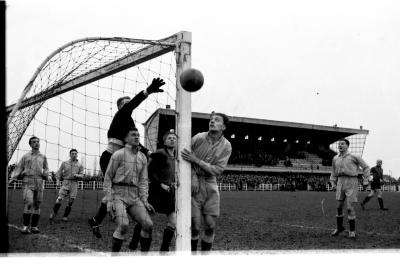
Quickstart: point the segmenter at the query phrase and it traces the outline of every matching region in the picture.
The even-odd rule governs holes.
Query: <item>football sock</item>
[[[40,216],[39,214],[32,214],[32,218],[31,225],[33,227],[37,227]]]
[[[94,218],[98,225],[100,225],[103,220],[107,214],[107,205],[105,203],[101,203],[101,204],[95,217]]]
[[[354,232],[355,230],[355,219],[350,219],[348,220],[349,222],[349,228],[350,232]]]
[[[382,198],[378,198],[378,202],[381,210],[383,207],[384,209],[383,200]]]
[[[152,237],[150,236],[149,238],[145,238],[141,236],[140,237],[141,251],[143,252],[147,252],[150,250],[151,240],[152,242]]]
[[[365,198],[362,203],[365,204],[372,198],[369,196],[365,197]]]
[[[29,226],[31,219],[31,214],[29,213],[24,213],[23,216],[23,225],[25,226]]]
[[[116,237],[113,237],[112,244],[112,252],[119,252],[122,246],[123,240],[115,238]]]
[[[68,216],[70,213],[72,208],[70,207],[72,206],[66,206],[64,214],[64,217],[68,217]]]
[[[201,250],[204,251],[210,251],[212,246],[212,243],[209,243],[202,240],[201,243]]]
[[[162,244],[160,250],[161,251],[169,251],[169,248],[170,244],[175,232],[175,228],[168,226],[164,229]]]
[[[129,247],[131,250],[135,250],[137,249],[140,238],[141,226],[138,222],[135,227],[131,242],[130,241]]]
[[[191,243],[191,251],[197,251],[197,249],[198,239],[193,240],[192,238]]]
[[[343,229],[343,216],[336,216],[337,228],[339,230]]]
[[[53,206],[53,210],[54,214],[57,214],[59,210],[60,206],[61,208],[61,203],[55,203],[54,208]]]

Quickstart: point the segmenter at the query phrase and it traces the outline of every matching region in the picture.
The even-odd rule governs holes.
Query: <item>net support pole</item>
[[[185,148],[191,150],[191,94],[182,88],[179,81],[180,74],[186,69],[191,67],[191,32],[180,32],[180,34],[176,49],[176,61],[177,65],[176,74],[176,85],[177,89],[176,102],[176,129],[178,137],[177,152],[177,162],[176,166],[177,180],[178,185],[176,193],[177,230],[176,245],[176,251],[183,253],[190,253],[191,249],[191,164],[181,158],[181,151]]]

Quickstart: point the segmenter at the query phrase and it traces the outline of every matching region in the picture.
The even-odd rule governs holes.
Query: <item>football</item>
[[[204,79],[203,75],[199,70],[192,68],[191,68],[182,72],[180,76],[180,83],[183,89],[184,89],[189,92],[193,92],[198,91],[202,87],[204,83]]]

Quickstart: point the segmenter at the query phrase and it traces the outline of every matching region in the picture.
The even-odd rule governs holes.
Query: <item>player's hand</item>
[[[107,211],[109,214],[112,221],[114,221],[116,217],[115,213],[115,209],[114,204],[112,201],[108,201],[107,204]]]
[[[336,191],[337,187],[336,183],[331,181],[330,184],[332,188],[332,191]]]
[[[369,185],[369,180],[368,179],[364,179],[362,182],[363,186],[365,187]]]
[[[198,162],[198,158],[196,157],[194,153],[191,152],[185,148],[184,148],[182,152],[181,153],[182,158],[187,161],[192,163],[196,163]]]
[[[155,212],[155,210],[151,204],[146,201],[147,202],[143,202],[143,203],[145,207],[149,213],[154,214]]]
[[[163,183],[160,184],[160,185],[162,189],[166,191],[166,192],[170,192],[170,186],[167,185]]]
[[[193,181],[193,180],[192,178],[191,186],[191,190],[192,194],[194,194],[198,193],[199,189],[199,182],[197,181]]]
[[[152,81],[152,82],[148,88],[146,90],[148,94],[163,92],[163,90],[159,88],[165,84],[164,80],[160,78],[154,78]]]
[[[17,181],[16,178],[10,178],[8,183],[9,185]]]

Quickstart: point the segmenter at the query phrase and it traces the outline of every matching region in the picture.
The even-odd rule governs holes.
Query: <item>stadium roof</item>
[[[363,129],[346,128],[335,126],[327,126],[311,124],[263,119],[250,118],[246,117],[230,116],[230,124],[225,133],[228,138],[234,135],[236,137],[248,136],[253,138],[264,137],[289,138],[293,139],[296,138],[302,140],[309,140],[326,144],[331,144],[337,141],[338,139],[358,134],[363,134],[367,135],[370,131]],[[207,130],[210,113],[206,113],[192,112],[192,130],[193,134]],[[145,125],[157,115],[164,116],[168,119],[167,123],[175,125],[174,119],[175,115],[175,111],[171,109],[166,109],[158,108],[153,114],[144,124]]]

